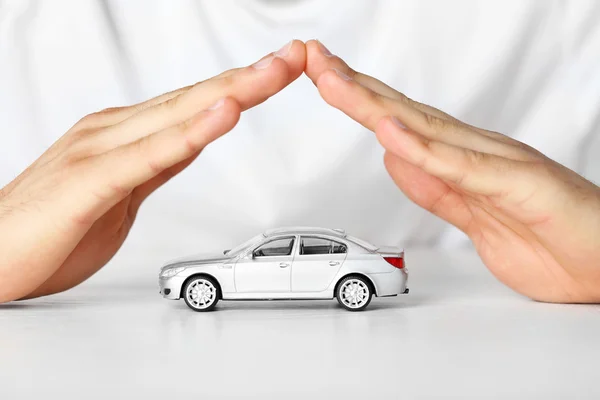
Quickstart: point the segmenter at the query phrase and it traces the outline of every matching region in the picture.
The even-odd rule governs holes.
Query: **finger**
[[[204,80],[193,85],[189,85],[160,95],[145,101],[129,106],[107,108],[89,115],[85,117],[75,126],[81,129],[82,121],[85,121],[85,128],[102,127],[117,124],[146,109],[160,104],[170,100],[186,92],[195,86],[201,84]],[[211,79],[220,79],[225,78],[236,73],[241,68],[235,68],[223,72]]]
[[[388,115],[396,115],[407,126],[430,138],[447,143],[514,159],[525,160],[540,156],[538,152],[532,152],[521,143],[501,134],[489,132],[466,124],[435,108],[415,101],[378,80],[374,78],[351,69],[341,58],[333,55],[319,41],[308,41],[307,45],[307,62],[306,73],[313,81],[326,101],[344,112],[372,131],[381,117]],[[338,81],[354,82],[357,89],[352,93],[329,90],[320,83],[323,75],[329,74],[333,75],[332,70],[338,73]],[[353,113],[353,108],[361,110],[362,114]],[[361,93],[363,102],[355,97]],[[348,84],[343,87],[348,88]]]
[[[539,152],[510,137],[500,133],[486,130],[469,125],[434,107],[415,101],[398,91],[377,79],[368,75],[358,72],[351,68],[344,60],[330,52],[322,43],[317,40],[311,40],[306,43],[307,54],[306,71],[307,76],[316,84],[321,74],[331,69],[338,70],[363,86],[381,95],[392,99],[404,101],[414,108],[435,117],[468,127],[483,135],[504,143],[526,149],[540,155]]]
[[[221,77],[210,79],[196,85],[184,93],[169,100],[135,114],[119,124],[106,128],[94,139],[93,148],[102,151],[112,149],[127,143],[133,142],[151,133],[179,123],[188,119],[201,110],[206,108],[221,98],[231,97],[240,104],[242,111],[259,104],[281,90],[299,76],[303,71],[306,57],[304,44],[299,41],[292,41],[277,52],[268,55],[252,65]],[[90,142],[83,145],[90,146]]]
[[[453,185],[463,191],[481,195],[506,197],[516,193],[522,195],[531,185],[527,178],[528,172],[523,162],[511,160],[485,153],[475,151],[428,139],[407,129],[391,118],[383,118],[376,128],[376,135],[381,144],[390,152],[427,173]]]
[[[105,127],[116,124],[146,109],[170,100],[188,91],[194,85],[190,85],[160,95],[140,103],[129,106],[117,107],[112,107],[101,110],[88,115],[81,120],[73,127],[76,130]]]
[[[358,72],[349,67],[345,61],[334,55],[320,42],[316,40],[311,40],[306,43],[307,58],[306,69],[306,74],[313,82],[316,85],[321,74],[331,69],[337,70],[348,76],[355,81],[378,94],[397,100],[408,102],[414,107],[430,114],[444,119],[458,121],[453,117],[431,106],[413,101],[405,95],[377,79],[368,75]]]
[[[239,119],[241,107],[233,98],[227,98],[217,102],[215,106],[201,112],[186,121],[153,134],[90,159],[87,174],[93,174],[94,179],[89,179],[87,184],[79,187],[84,194],[89,193],[86,199],[90,202],[79,207],[84,210],[93,210],[92,213],[76,217],[81,221],[93,220],[110,208],[114,204],[131,193],[134,189],[162,173],[169,168],[197,154],[209,143],[233,128]]]
[[[354,81],[339,71],[330,70],[321,74],[317,84],[319,91],[326,102],[342,111],[368,129],[374,131],[378,122],[386,116],[393,115],[412,130],[432,140],[463,148],[517,160],[529,160],[534,157],[523,149],[500,142],[479,133],[462,124],[436,117],[414,108],[406,102],[392,99],[381,95]]]
[[[455,191],[439,178],[435,177],[388,151],[385,152],[384,159],[384,163],[388,172],[396,184],[407,197],[416,204],[450,223],[467,234],[472,215],[464,199]]]

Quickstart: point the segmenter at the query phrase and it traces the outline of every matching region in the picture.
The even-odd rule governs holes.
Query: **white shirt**
[[[600,179],[600,164],[593,156],[600,148],[598,129],[600,118],[600,23],[600,8],[596,1],[403,1],[267,0],[171,1],[127,0],[43,1],[5,0],[0,6],[0,186],[9,182],[84,115],[107,107],[131,104],[209,77],[228,69],[249,64],[292,39],[319,39],[354,68],[377,77],[412,98],[437,107],[468,123],[514,136],[593,179]],[[292,225],[340,227],[361,238],[379,244],[399,245],[430,244],[456,245],[465,239],[454,228],[410,203],[396,187],[382,165],[383,151],[373,134],[325,103],[304,75],[278,95],[244,114],[234,131],[209,146],[194,164],[147,200],[120,255],[154,266],[172,257],[233,246],[264,229]],[[165,260],[143,258],[148,247],[164,256]]]

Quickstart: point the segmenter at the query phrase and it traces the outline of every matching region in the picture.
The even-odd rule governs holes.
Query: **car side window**
[[[275,256],[286,256],[291,255],[294,243],[295,237],[289,237],[287,238],[277,239],[266,243],[254,250],[254,257]]]
[[[341,254],[346,253],[347,249],[344,244],[329,240],[321,238],[313,237],[301,237],[300,255],[305,255],[335,254]]]
[[[347,251],[347,246],[344,244],[336,242],[333,242],[333,246],[332,250],[333,254],[345,254]]]

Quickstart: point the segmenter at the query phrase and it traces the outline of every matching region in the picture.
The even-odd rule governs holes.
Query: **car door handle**
[[[288,263],[283,262],[279,264],[280,269],[281,268],[285,268],[289,267],[290,264]]]
[[[329,265],[332,266],[336,266],[340,264],[338,261],[329,261]]]

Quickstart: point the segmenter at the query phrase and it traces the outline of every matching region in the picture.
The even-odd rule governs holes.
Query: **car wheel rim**
[[[367,285],[362,281],[358,279],[351,279],[343,283],[340,293],[341,295],[340,297],[343,304],[348,307],[354,309],[359,308],[365,305],[369,298],[370,293]]]
[[[215,301],[217,296],[217,292],[216,288],[210,281],[203,279],[197,279],[190,284],[187,289],[186,296],[189,303],[195,308],[200,309],[204,309],[210,307]]]

